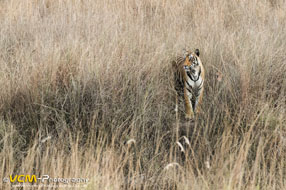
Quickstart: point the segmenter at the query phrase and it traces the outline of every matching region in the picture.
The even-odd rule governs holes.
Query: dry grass
[[[0,2],[0,159],[0,189],[12,188],[10,183],[3,183],[2,179],[10,175],[33,174],[40,176],[46,174],[52,177],[81,177],[90,179],[87,188],[83,186],[79,189],[253,189],[286,189],[286,73],[286,4],[284,0],[240,1],[204,0],[200,1],[146,0],[95,1],[91,0],[12,0]],[[183,48],[194,49],[198,47],[201,51],[201,57],[206,69],[206,80],[203,105],[203,111],[194,123],[186,123],[180,114],[176,120],[171,67],[171,61]]]

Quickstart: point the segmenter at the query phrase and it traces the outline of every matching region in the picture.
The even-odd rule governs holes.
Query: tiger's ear
[[[195,52],[195,54],[199,57],[200,54],[199,49],[196,49]]]
[[[183,49],[183,55],[184,59],[187,57],[188,53],[189,52],[185,49]]]

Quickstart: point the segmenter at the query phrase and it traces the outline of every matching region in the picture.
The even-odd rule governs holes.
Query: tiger
[[[178,97],[183,97],[185,105],[185,115],[186,119],[194,119],[199,111],[199,106],[202,101],[204,87],[205,71],[202,63],[200,57],[199,58],[200,52],[198,48],[193,52],[184,50],[183,55],[178,57],[173,62],[174,76],[175,80],[176,100],[176,106],[175,111],[178,112]]]

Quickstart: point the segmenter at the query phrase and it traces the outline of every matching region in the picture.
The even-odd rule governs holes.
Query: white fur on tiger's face
[[[199,57],[199,53],[200,54],[198,49],[196,49],[195,52],[187,51],[184,52],[184,56],[178,58],[173,66],[175,67],[175,78],[176,82],[175,86],[177,91],[179,95],[183,95],[185,104],[186,116],[186,118],[194,118],[194,117],[198,111],[198,107],[200,104],[202,100],[203,89],[204,79],[204,68],[201,61]]]

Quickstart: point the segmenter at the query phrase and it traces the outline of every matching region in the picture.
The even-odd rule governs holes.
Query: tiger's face
[[[185,57],[184,65],[183,63],[183,68],[187,75],[191,76],[192,79],[197,80],[199,78],[199,74],[201,69],[200,68],[199,51],[200,50],[196,49],[195,52],[185,52],[184,59]]]

